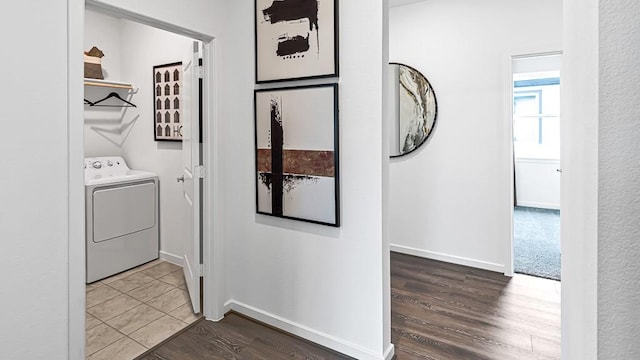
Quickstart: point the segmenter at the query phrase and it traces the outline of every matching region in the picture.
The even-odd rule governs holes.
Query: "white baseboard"
[[[527,207],[538,208],[547,209],[560,210],[560,204],[548,203],[532,202],[528,201],[524,201],[518,200],[517,202],[517,206]]]
[[[229,311],[233,311],[267,324],[320,345],[361,360],[388,360],[392,358],[395,351],[392,344],[384,355],[362,347],[344,340],[325,333],[294,322],[276,315],[230,299],[225,305],[225,313]]]
[[[487,270],[501,273],[505,273],[505,267],[504,265],[473,259],[467,258],[446,254],[429,251],[405,246],[390,244],[390,250],[395,252],[431,259],[461,265]]]
[[[395,349],[394,344],[390,344],[386,351],[385,352],[384,359],[387,360],[392,360],[395,355]]]
[[[160,253],[160,259],[167,261],[176,265],[183,266],[183,258],[180,256],[175,255],[161,250]]]

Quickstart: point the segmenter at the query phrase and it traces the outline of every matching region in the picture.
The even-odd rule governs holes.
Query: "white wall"
[[[397,6],[409,4],[418,2],[422,1],[426,1],[424,0],[388,0],[390,6]]]
[[[503,272],[510,271],[509,254],[506,248],[510,238],[512,193],[510,140],[511,56],[561,50],[561,30],[562,4],[560,0],[529,1],[497,0],[478,2],[462,0],[430,0],[390,9],[390,60],[407,64],[418,69],[429,79],[436,93],[438,108],[436,124],[430,139],[417,152],[391,161],[391,232],[392,250]]]
[[[237,85],[225,89],[230,99],[235,99],[234,114],[224,125],[225,143],[225,151],[230,156],[225,168],[226,211],[225,242],[228,308],[239,310],[344,352],[359,359],[379,359],[388,348],[388,338],[385,342],[383,328],[390,326],[383,313],[383,300],[389,296],[389,290],[383,287],[383,278],[388,275],[388,266],[383,267],[383,245],[382,222],[382,188],[383,168],[381,116],[383,69],[383,4],[364,0],[340,1],[340,141],[341,227],[337,229],[259,215],[255,215],[255,189],[253,123],[253,21],[254,1],[233,1],[231,18],[236,19],[230,25],[236,42],[234,58],[236,68],[229,69]]]
[[[152,66],[180,61],[191,56],[192,40],[185,37],[154,28],[93,11],[87,10],[85,14],[85,46],[87,50],[96,45],[106,54],[103,60],[103,70],[106,80],[133,83],[134,91],[118,90],[119,94],[137,105],[137,108],[90,107],[85,105],[85,156],[105,156],[112,155],[123,156],[130,168],[149,171],[158,174],[160,181],[160,246],[161,256],[171,261],[181,262],[183,238],[186,233],[184,220],[181,216],[182,196],[182,185],[175,180],[182,172],[182,144],[178,142],[156,142],[153,135],[154,127],[153,109],[152,74]],[[85,86],[85,97],[93,101],[105,96],[115,89]]]
[[[600,0],[599,49],[599,115],[598,136],[599,140],[598,197],[598,358],[625,359],[640,359],[640,312],[638,308],[640,301],[640,284],[639,280],[640,266],[640,198],[640,148],[639,143],[640,95],[637,90],[640,77],[638,62],[640,55],[640,28],[637,23],[640,16],[640,2],[629,0]]]
[[[67,151],[69,146],[67,96],[68,87],[67,66],[67,0],[17,2],[5,7],[0,15],[3,33],[2,42],[3,94],[0,98],[3,115],[1,142],[3,175],[0,182],[0,239],[4,255],[0,267],[3,274],[0,313],[0,359],[68,359],[69,304],[68,284],[68,240],[71,234],[79,232],[69,229],[69,201],[74,195],[68,189],[70,166],[77,166],[77,175],[81,175],[82,161],[70,165]]]
[[[183,202],[182,184],[175,179],[182,174],[182,142],[155,141],[154,137],[153,86],[152,72],[153,66],[182,61],[186,64],[186,59],[190,59],[193,47],[191,39],[147,26],[121,19],[122,71],[123,80],[134,83],[138,89],[133,98],[138,108],[127,113],[125,121],[132,124],[127,136],[123,141],[122,152],[131,168],[151,171],[158,174],[160,182],[160,250],[168,260],[175,261],[183,255],[184,236],[189,233],[184,229],[186,225],[182,216]],[[191,93],[191,89],[183,89],[187,91]]]
[[[563,37],[562,112],[561,133],[566,134],[561,144],[562,172],[561,182],[562,200],[561,206],[562,288],[562,358],[568,360],[591,360],[597,358],[597,300],[596,296],[598,227],[598,83],[598,0],[563,0]]]
[[[122,81],[122,59],[121,42],[120,19],[90,10],[86,10],[84,21],[84,51],[88,51],[94,46],[98,47],[106,55],[101,59],[103,74],[105,80]]]
[[[85,121],[84,132],[86,157],[105,156],[122,156],[123,129],[128,130],[123,126],[126,110],[121,108],[95,107],[85,106]],[[103,51],[105,55],[102,59],[103,76],[106,80],[123,81],[121,67],[121,41],[120,20],[91,11],[85,12],[84,52],[96,46]],[[84,86],[85,98],[94,102],[108,95],[113,89],[89,86]],[[127,91],[119,90],[118,93],[126,99]]]

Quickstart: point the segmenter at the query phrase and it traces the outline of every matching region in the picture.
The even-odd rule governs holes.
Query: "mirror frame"
[[[426,77],[419,71],[413,67],[402,63],[396,62],[389,62],[389,65],[393,65],[402,66],[420,75],[425,81],[431,90],[433,95],[434,103],[434,114],[433,123],[423,140],[412,149],[407,152],[395,155],[390,155],[390,158],[398,158],[410,154],[418,149],[429,139],[432,134],[437,122],[438,114],[438,106],[437,97],[434,89],[432,85]],[[394,120],[399,121],[399,113],[398,118]]]

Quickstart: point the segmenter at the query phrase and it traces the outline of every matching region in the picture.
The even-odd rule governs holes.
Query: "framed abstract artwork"
[[[256,190],[257,213],[339,227],[339,167],[338,144],[338,84],[308,86],[255,90]]]
[[[154,122],[154,139],[157,141],[182,141],[182,99],[181,95],[183,90],[182,85],[182,62],[153,66]]]
[[[256,83],[261,83],[301,79],[329,77],[338,76],[338,31],[337,0],[255,0],[255,51]]]

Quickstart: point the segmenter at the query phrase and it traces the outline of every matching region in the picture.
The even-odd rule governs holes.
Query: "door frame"
[[[562,50],[544,49],[534,49],[536,50],[517,52],[508,56],[508,63],[505,67],[508,71],[505,72],[505,103],[504,110],[508,124],[505,127],[507,135],[505,137],[507,145],[509,157],[508,162],[509,185],[510,189],[509,194],[509,232],[508,241],[505,247],[505,263],[504,274],[507,276],[514,276],[514,222],[515,190],[515,168],[514,145],[513,138],[514,134],[513,123],[513,60],[521,58],[546,56],[553,55],[562,55]],[[562,131],[560,135],[562,142]]]
[[[202,312],[205,318],[216,321],[224,317],[222,245],[222,194],[220,184],[214,177],[218,172],[222,160],[219,152],[217,104],[220,84],[215,82],[217,66],[216,36],[186,28],[139,13],[103,3],[98,0],[68,0],[68,66],[67,70],[68,82],[68,138],[69,213],[68,281],[69,341],[69,359],[85,359],[85,314],[86,308],[85,263],[84,179],[82,164],[84,160],[83,107],[80,100],[84,91],[82,58],[84,30],[84,12],[86,8],[181,35],[201,41],[203,45],[203,61],[202,144],[203,155],[202,162],[206,171],[203,183],[202,200],[202,227],[203,295]]]

